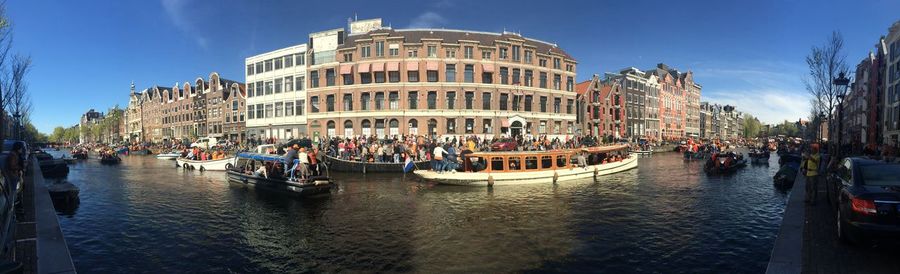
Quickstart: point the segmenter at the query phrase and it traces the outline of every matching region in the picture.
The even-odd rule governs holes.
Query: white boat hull
[[[183,158],[176,158],[178,168],[179,167],[191,169],[203,171],[225,171],[230,166],[234,166],[234,157],[229,157],[224,159],[203,161],[190,160]]]
[[[491,180],[494,186],[528,184],[560,182],[565,181],[594,178],[596,171],[596,176],[602,176],[617,173],[638,167],[638,158],[633,155],[619,162],[610,163],[590,166],[582,168],[576,167],[565,169],[534,171],[512,172],[473,172],[439,173],[429,170],[420,170],[414,171],[414,174],[424,179],[437,182],[442,184],[476,186],[488,186]]]
[[[159,154],[155,156],[158,159],[173,160],[178,158],[182,155],[179,153],[162,153],[164,154]]]

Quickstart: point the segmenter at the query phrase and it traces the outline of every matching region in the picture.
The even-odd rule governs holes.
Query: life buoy
[[[204,166],[200,166],[199,170],[200,172],[204,172],[205,171],[205,167]]]
[[[233,167],[234,166],[230,163],[227,163],[225,166],[226,169],[232,169]]]
[[[188,170],[190,169],[190,165],[186,163],[184,163],[183,166],[184,169]]]

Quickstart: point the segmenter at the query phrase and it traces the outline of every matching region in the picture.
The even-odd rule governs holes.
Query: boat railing
[[[465,172],[513,172],[553,170],[578,168],[581,164],[579,162],[583,161],[585,165],[593,165],[607,163],[606,159],[611,153],[622,152],[626,153],[625,158],[616,158],[620,161],[626,159],[628,147],[627,145],[618,145],[620,146],[596,147],[588,148],[542,151],[508,152],[479,152],[468,154],[463,157],[463,168]],[[579,161],[579,157],[585,158]],[[579,156],[582,153],[588,154]]]

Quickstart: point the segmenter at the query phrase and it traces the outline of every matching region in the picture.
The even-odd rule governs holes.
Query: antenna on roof
[[[357,13],[354,13],[354,21],[358,21],[358,17]]]

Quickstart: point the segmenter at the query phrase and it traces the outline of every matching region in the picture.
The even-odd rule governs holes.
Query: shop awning
[[[369,73],[370,71],[370,65],[372,64],[367,63],[365,64],[360,64],[358,65],[358,69],[359,73]]]
[[[399,62],[388,62],[387,65],[387,71],[399,71]]]
[[[378,62],[380,63],[373,63],[372,66],[372,72],[383,72],[384,70],[385,64],[382,62]]]
[[[438,63],[436,62],[428,61],[430,62],[426,62],[426,70],[433,71],[437,71],[438,69]]]
[[[493,73],[494,71],[494,65],[492,64],[482,64],[482,69],[484,73]]]
[[[352,65],[347,64],[345,65],[341,65],[340,68],[340,74],[352,74]]]
[[[418,67],[419,63],[417,62],[407,62],[406,65],[406,70],[409,71],[418,71],[419,69]]]

